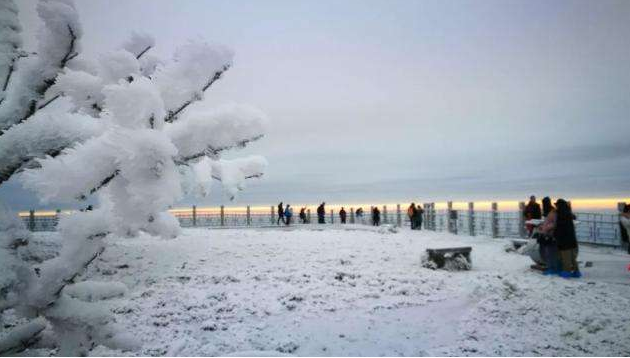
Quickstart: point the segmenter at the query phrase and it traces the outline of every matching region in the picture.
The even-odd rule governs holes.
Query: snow
[[[223,70],[225,66],[231,65],[234,54],[230,49],[217,45],[211,45],[202,41],[190,41],[177,49],[172,61],[157,67],[152,78],[161,93],[167,111],[175,111],[185,102],[203,97],[202,88],[208,83],[208,79],[212,77],[215,73]]]
[[[11,78],[11,84],[5,93],[5,97],[0,108],[0,129],[5,130],[17,123],[29,114],[31,103],[36,102],[43,96],[42,89],[46,89],[49,82],[53,81],[62,68],[70,52],[78,52],[80,48],[80,40],[82,32],[78,19],[78,15],[72,2],[67,0],[44,0],[37,3],[37,12],[42,23],[38,33],[37,55],[30,55],[15,62],[15,72]],[[7,55],[7,48],[0,48],[3,52],[2,57]]]
[[[288,355],[311,356],[390,355],[626,355],[630,350],[629,335],[630,273],[624,270],[630,258],[621,251],[581,246],[579,261],[593,261],[593,267],[582,267],[584,278],[571,280],[544,276],[530,269],[531,260],[525,256],[505,251],[505,240],[403,229],[395,233],[366,226],[350,225],[313,226],[304,227],[214,230],[206,229],[185,229],[177,239],[165,240],[143,234],[135,238],[106,237],[107,251],[87,270],[86,279],[100,282],[122,282],[128,288],[125,296],[114,296],[103,302],[113,312],[122,332],[133,332],[138,347],[127,353],[134,355],[245,355],[249,356]],[[471,245],[473,268],[469,271],[432,270],[421,267],[420,258],[427,248],[439,248]],[[121,354],[120,350],[99,347],[95,352],[100,355]]]
[[[155,47],[155,40],[151,34],[143,33],[133,32],[130,38],[123,44],[123,48],[127,51],[131,53],[136,57],[147,50],[147,48]]]

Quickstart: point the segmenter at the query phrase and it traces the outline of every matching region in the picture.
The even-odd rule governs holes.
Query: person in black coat
[[[556,241],[562,268],[560,275],[565,278],[572,277],[581,277],[577,262],[578,248],[578,244],[575,231],[574,221],[574,216],[567,201],[559,198],[556,204],[556,223],[553,235]]]
[[[525,220],[540,219],[542,218],[542,214],[540,205],[536,202],[536,198],[532,195],[530,198],[530,200],[524,209],[523,215]],[[528,224],[526,226],[528,232],[528,236],[532,236],[534,225]]]
[[[319,205],[317,209],[318,223],[321,224],[325,224],[325,202],[323,202]]]
[[[379,207],[373,207],[372,212],[372,220],[373,226],[379,226],[380,224],[380,212],[378,208]]]
[[[277,225],[279,225],[281,221],[286,224],[285,216],[285,212],[283,207],[283,203],[281,201],[278,205],[277,209],[278,217],[277,221]]]
[[[341,223],[344,224],[346,224],[346,220],[347,214],[344,208],[342,207],[339,213]]]
[[[622,244],[627,246],[628,254],[630,254],[630,245],[629,234],[630,234],[628,229],[630,221],[630,204],[626,204],[623,208],[621,213],[619,222]]]

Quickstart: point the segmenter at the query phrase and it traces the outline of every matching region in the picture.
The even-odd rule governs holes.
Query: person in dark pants
[[[277,221],[277,225],[279,225],[281,221],[286,224],[285,217],[285,212],[283,208],[283,204],[281,201],[278,205],[277,209],[278,217]]]
[[[559,276],[566,278],[572,277],[579,278],[581,275],[577,262],[578,250],[578,244],[575,231],[574,222],[574,217],[570,207],[566,201],[562,199],[558,199],[556,203],[556,223],[553,235],[557,243],[562,270]]]
[[[317,209],[318,223],[321,224],[325,224],[325,202],[323,202],[319,205]]]
[[[379,207],[373,207],[372,212],[372,220],[373,226],[379,226],[380,224],[380,212],[378,208]]]
[[[346,220],[347,214],[344,208],[342,207],[339,213],[341,223],[344,224],[346,224]]]
[[[409,216],[411,230],[415,230],[417,226],[417,213],[418,215],[417,209],[415,203],[411,203],[407,211],[408,218]]]
[[[536,201],[536,199],[534,195],[530,196],[530,200],[524,209],[523,213],[525,220],[540,219],[542,218],[542,214],[540,205]],[[530,224],[526,224],[526,228],[528,232],[528,236],[531,237],[534,229],[534,225]]]
[[[559,258],[557,242],[554,236],[554,232],[556,225],[557,213],[555,208],[551,203],[551,199],[548,197],[544,197],[542,201],[545,221],[538,227],[532,237],[536,239],[539,245],[539,254],[545,264],[544,275],[558,274],[561,270]]]

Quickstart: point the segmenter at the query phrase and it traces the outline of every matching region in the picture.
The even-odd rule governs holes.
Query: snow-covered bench
[[[452,248],[426,249],[426,255],[423,257],[422,262],[423,266],[434,269],[440,268],[444,268],[448,270],[468,270],[472,267],[471,256],[472,247],[456,247]]]

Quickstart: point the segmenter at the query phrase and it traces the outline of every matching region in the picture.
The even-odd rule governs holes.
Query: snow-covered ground
[[[105,253],[86,274],[93,281],[121,281],[129,288],[124,296],[107,300],[122,327],[132,333],[140,345],[133,355],[281,355],[335,356],[356,355],[630,355],[630,274],[625,269],[630,257],[622,252],[603,248],[581,247],[579,261],[593,261],[593,267],[583,268],[584,278],[571,280],[544,276],[531,270],[529,257],[504,251],[507,241],[404,229],[396,233],[370,227],[349,225],[344,227],[261,229],[186,229],[178,239],[165,240],[148,237],[110,239]],[[433,271],[420,266],[420,257],[427,247],[472,246],[473,270],[464,272]],[[114,354],[118,352],[98,348],[95,354]]]

